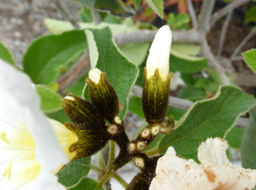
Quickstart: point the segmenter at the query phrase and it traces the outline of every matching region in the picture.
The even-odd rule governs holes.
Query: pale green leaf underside
[[[119,50],[113,42],[111,32],[109,28],[104,28],[100,30],[92,30],[93,38],[95,42],[97,47],[98,55],[97,63],[96,67],[102,71],[106,72],[107,78],[113,86],[118,96],[119,101],[121,105],[121,110],[119,114],[120,117],[124,117],[127,110],[128,98],[131,92],[133,86],[137,78],[138,74],[138,70],[137,66],[131,63]],[[84,97],[87,97],[88,92],[85,86],[84,93]],[[95,48],[92,49],[95,51]]]
[[[106,27],[109,27],[113,35],[122,33],[134,31],[136,28],[135,26],[131,26],[127,24],[119,24],[107,23],[103,22],[97,25],[96,25],[92,23],[78,23],[80,29],[102,29]],[[74,27],[69,23],[70,22],[53,19],[51,19],[48,18],[44,20],[44,22],[48,30],[53,34],[60,34],[74,29]]]
[[[41,99],[41,109],[45,112],[53,112],[58,110],[62,108],[61,101],[61,97],[52,89],[45,85],[36,85],[36,89]]]
[[[215,97],[211,99],[199,101],[194,104],[188,111],[184,116],[179,123],[177,129],[170,134],[164,137],[159,145],[159,149],[163,151],[167,149],[169,146],[173,146],[178,154],[187,158],[197,158],[197,149],[200,143],[210,137],[220,137],[224,138],[226,133],[233,127],[234,123],[239,116],[244,113],[248,111],[252,106],[256,104],[256,101],[254,97],[243,92],[236,87],[232,86],[224,86],[219,89]]]

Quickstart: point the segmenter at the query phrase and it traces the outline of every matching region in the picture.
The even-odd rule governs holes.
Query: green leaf
[[[247,64],[255,74],[256,72],[256,49],[251,49],[253,50],[249,50],[245,52],[242,54],[245,60],[245,61]]]
[[[119,50],[113,42],[112,36],[111,32],[109,28],[105,28],[100,30],[92,30],[92,35],[89,35],[88,41],[90,49],[90,56],[94,59],[91,61],[92,65],[96,64],[96,67],[102,71],[106,72],[107,78],[111,83],[116,91],[122,108],[119,114],[123,118],[127,110],[128,105],[128,98],[138,75],[138,69],[135,65],[128,61],[126,57],[121,54]],[[87,91],[88,90],[84,90],[84,97],[87,97]],[[90,33],[86,31],[87,35]],[[94,49],[93,46],[97,46]],[[93,53],[91,50],[94,50]],[[85,88],[86,89],[86,85]]]
[[[150,44],[148,43],[130,43],[126,45],[124,45],[120,47],[119,48],[124,55],[134,64],[139,66],[140,65],[142,64],[146,57],[148,53],[148,51]]]
[[[62,109],[60,110],[59,110],[55,112],[47,113],[47,116],[55,120],[59,121],[64,124],[67,122],[70,122],[70,119],[69,118],[63,109]]]
[[[80,180],[78,184],[67,189],[70,190],[94,190],[97,186],[97,182],[92,179],[88,178],[85,178],[81,180],[81,182]],[[104,190],[104,188],[102,187],[100,187],[96,190]]]
[[[52,89],[45,85],[36,85],[36,89],[41,99],[41,109],[45,112],[54,112],[61,109],[62,108],[61,101],[61,97]]]
[[[232,86],[225,86],[220,88],[215,96],[211,99],[199,101],[194,104],[187,112],[176,127],[177,127],[170,135],[166,135],[162,140],[159,146],[159,151],[165,151],[169,146],[173,146],[178,154],[186,158],[197,158],[197,149],[201,142],[205,140],[210,137],[219,137],[224,138],[233,126],[237,118],[242,114],[246,113],[250,108],[256,104],[256,101],[254,97],[245,93],[241,90],[236,87]]]
[[[256,22],[256,6],[255,5],[251,7],[247,10],[247,11],[245,15],[245,23],[254,22]]]
[[[244,137],[242,142],[241,151],[242,166],[246,168],[256,169],[256,161],[255,163],[256,157],[256,117],[256,107],[255,107],[249,112],[250,114],[250,118],[248,126],[246,127]]]
[[[86,177],[89,172],[90,168],[90,158],[87,157],[72,161],[68,164],[61,170],[57,173],[58,179],[60,183],[67,187],[73,186],[73,185],[78,183],[82,178]]]
[[[240,150],[242,142],[242,141],[244,134],[244,129],[236,127],[233,127],[229,133],[228,133],[226,138],[230,147],[232,147],[232,148]]]
[[[58,76],[70,66],[69,64],[73,62],[86,48],[86,40],[85,36],[84,31],[78,30],[74,30],[58,35],[50,35],[42,37],[36,40],[31,44],[26,53],[23,60],[23,64],[24,70],[30,77],[34,83],[48,84],[53,81],[57,79]]]
[[[147,4],[151,7],[156,14],[163,19],[164,7],[163,0],[146,0]]]
[[[190,18],[189,17],[187,14],[184,14],[180,13],[175,16],[174,13],[170,13],[168,16],[168,21],[167,19],[168,26],[169,24],[171,28],[174,29],[178,30],[183,29],[188,29],[189,27]]]
[[[198,72],[204,69],[207,65],[207,59],[198,57],[194,57],[183,54],[174,50],[171,51],[170,60],[170,67],[171,71],[175,72],[179,71],[180,72],[187,73],[191,73]]]
[[[93,22],[93,19],[91,14],[91,10],[83,6],[81,10],[79,12],[79,17],[82,22]]]
[[[192,86],[188,86],[183,88],[179,91],[178,96],[179,97],[185,99],[187,99],[193,101],[201,100],[205,98],[206,96],[206,92],[202,89],[196,88]]]
[[[10,52],[4,45],[4,44],[0,42],[0,59],[1,59],[6,62],[10,64],[15,66],[15,63],[11,53]]]

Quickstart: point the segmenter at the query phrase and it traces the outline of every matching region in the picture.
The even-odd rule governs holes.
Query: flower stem
[[[109,154],[108,165],[111,165],[115,158],[115,142],[112,140],[110,140],[109,143]]]
[[[114,177],[125,189],[128,185],[127,182],[119,175],[116,173],[113,175],[113,179]]]

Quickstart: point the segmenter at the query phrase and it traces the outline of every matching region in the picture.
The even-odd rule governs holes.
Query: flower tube
[[[146,67],[144,70],[143,98],[143,111],[146,119],[149,124],[158,124],[162,122],[166,114],[168,106],[168,99],[170,82],[169,65],[169,60],[171,45],[172,38],[172,34],[169,26],[165,25],[159,29],[153,41],[149,51],[149,55],[147,60]]]

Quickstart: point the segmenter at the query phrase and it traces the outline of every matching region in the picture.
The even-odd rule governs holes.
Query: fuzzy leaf
[[[106,72],[106,76],[108,80],[113,86],[117,94],[120,103],[122,107],[120,114],[119,112],[120,117],[124,117],[127,110],[128,98],[130,94],[132,88],[136,80],[138,73],[138,69],[135,65],[128,61],[126,57],[121,54],[119,50],[113,42],[111,32],[109,28],[104,28],[100,30],[92,30],[92,34],[88,40],[91,53],[89,54],[93,57],[93,61],[97,68],[104,72]],[[84,93],[84,97],[88,97],[87,85],[85,86]],[[97,60],[95,57],[98,55]],[[91,46],[97,46],[94,48]],[[93,53],[91,50],[94,50]],[[95,55],[90,54],[92,53]]]
[[[72,161],[68,164],[59,172],[57,174],[58,178],[60,183],[67,187],[73,186],[75,184],[79,182],[82,178],[86,177],[89,172],[90,168],[90,159],[89,157],[85,157],[77,160]]]
[[[61,109],[62,108],[61,103],[61,97],[52,89],[45,85],[36,85],[36,89],[41,99],[41,109],[45,112],[54,112]]]
[[[229,131],[233,126],[237,118],[242,114],[247,112],[250,108],[256,104],[256,101],[254,97],[245,93],[241,90],[236,87],[232,86],[225,86],[220,88],[215,96],[211,99],[199,101],[194,104],[188,111],[181,120],[174,131],[170,134],[165,136],[162,140],[159,146],[159,150],[165,151],[170,145],[174,147],[178,155],[184,156],[186,158],[197,158],[197,149],[201,142],[206,140],[209,137],[219,137],[223,138]]]
[[[253,50],[249,50],[245,52],[242,54],[245,60],[245,61],[250,68],[251,68],[254,73],[256,73],[256,49],[251,49]]]
[[[42,37],[36,40],[31,44],[26,53],[23,60],[23,64],[24,70],[30,77],[34,83],[48,84],[53,81],[59,76],[61,72],[66,71],[70,65],[87,47],[86,42],[84,31],[77,30],[73,30],[59,35],[50,35]]]
[[[15,63],[11,53],[10,52],[7,48],[8,47],[5,47],[3,43],[0,42],[0,59],[1,59],[6,62],[12,65],[15,65]]]
[[[242,143],[241,149],[241,153],[242,163],[243,167],[247,168],[256,169],[256,161],[255,163],[256,157],[256,145],[255,147],[256,141],[256,107],[254,107],[250,112],[250,119],[249,124],[246,128],[244,136]]]

